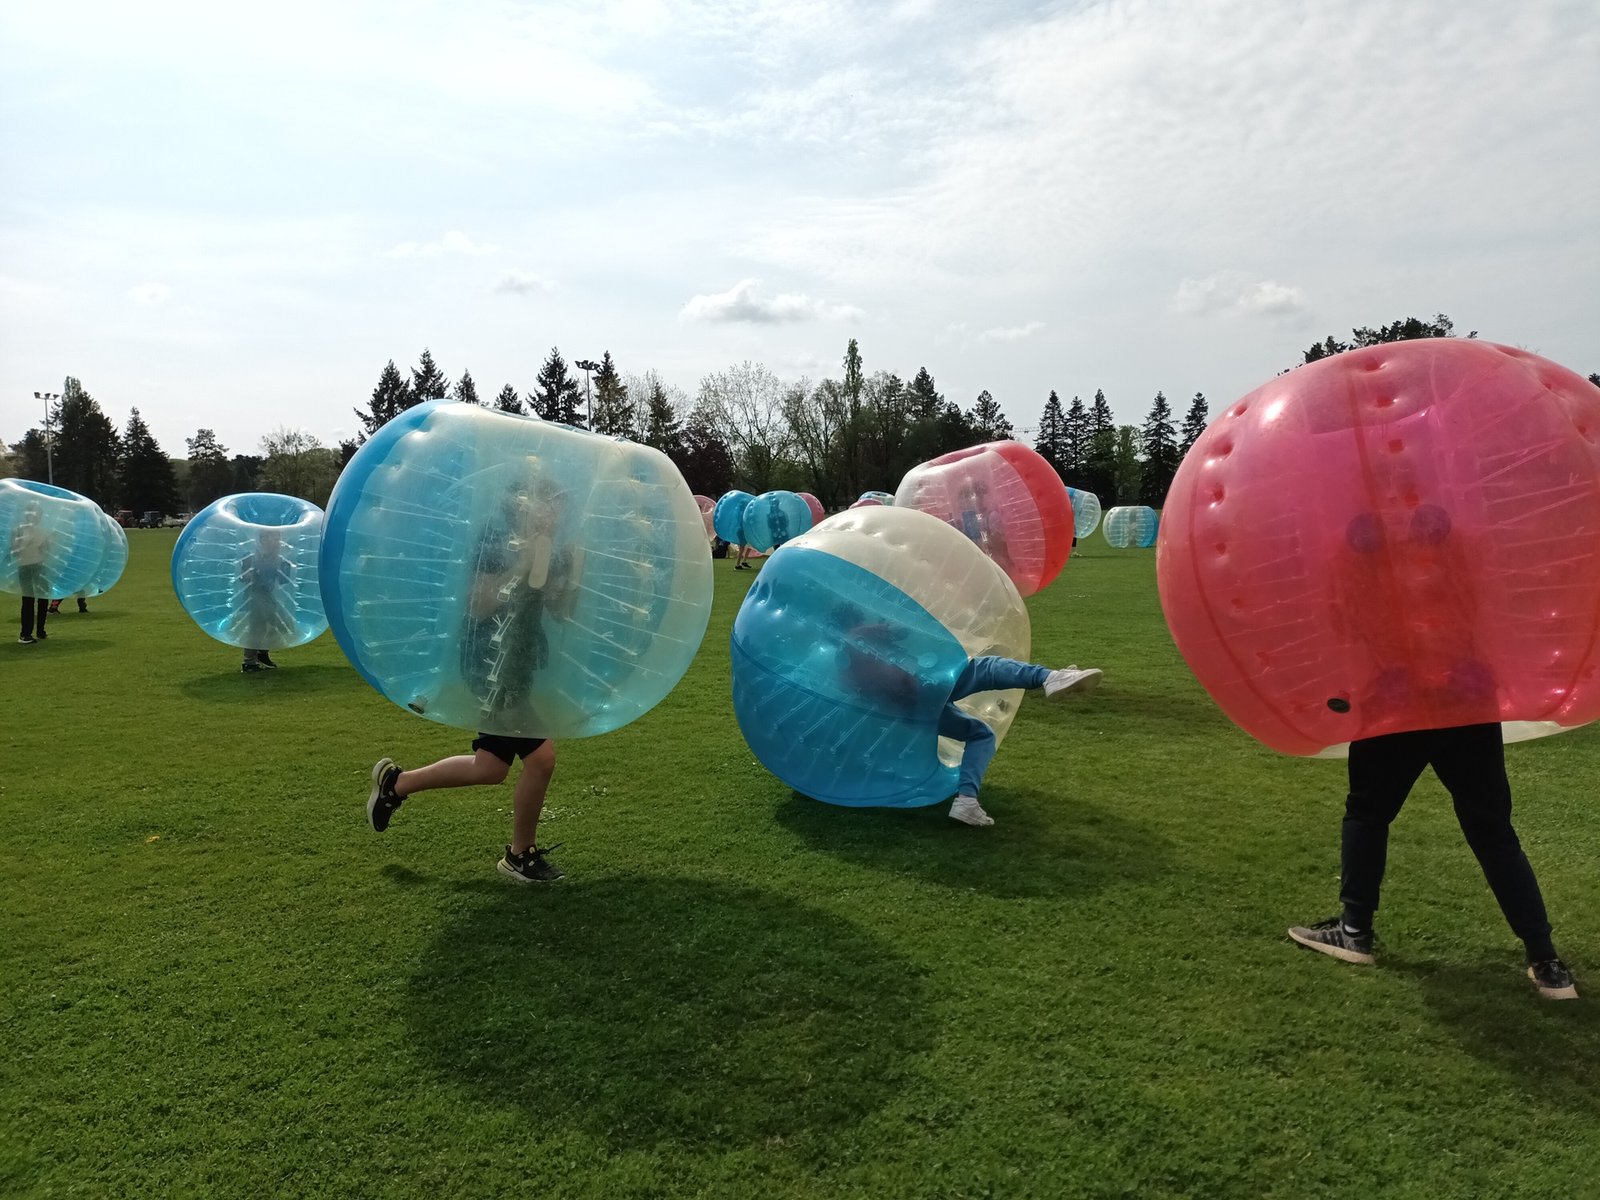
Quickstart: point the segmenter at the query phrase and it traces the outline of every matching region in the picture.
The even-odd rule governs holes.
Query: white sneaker
[[[948,814],[951,818],[972,826],[992,826],[994,821],[979,804],[975,796],[957,795]]]
[[[1050,697],[1067,692],[1086,692],[1094,690],[1103,674],[1102,670],[1093,668],[1080,669],[1073,665],[1050,672],[1043,685],[1045,696]]]

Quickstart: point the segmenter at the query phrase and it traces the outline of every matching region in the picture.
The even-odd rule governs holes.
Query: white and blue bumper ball
[[[813,522],[811,509],[798,494],[790,491],[777,490],[761,494],[750,500],[744,508],[742,524],[742,543],[761,553],[766,553],[788,542],[809,530]]]
[[[654,449],[554,423],[440,400],[417,406],[386,424],[348,463],[330,499],[322,555],[324,594],[334,635],[359,674],[391,701],[438,723],[507,736],[574,737],[607,733],[641,717],[665,697],[685,673],[705,634],[712,598],[711,558],[701,513],[685,480],[669,458]]]
[[[717,537],[731,544],[742,544],[744,511],[754,498],[750,493],[740,490],[730,490],[722,495],[715,503],[712,516],[713,530]]]
[[[182,607],[207,635],[230,646],[268,651],[295,647],[312,641],[328,628],[319,585],[319,550],[323,525],[323,511],[304,499],[271,493],[248,493],[222,497],[190,519],[176,543],[171,564],[172,584]]]
[[[1102,507],[1097,494],[1067,486],[1067,491],[1073,512],[1074,524],[1074,536],[1079,539],[1087,538],[1100,524],[1102,517]]]
[[[111,516],[101,512],[101,523],[103,531],[102,554],[94,575],[88,584],[75,595],[89,597],[103,594],[111,589],[120,579],[126,567],[129,553],[127,537],[122,527]]]
[[[104,549],[103,513],[96,503],[81,495],[49,484],[12,478],[0,480],[0,591],[40,598],[62,599],[77,594],[95,577]]]
[[[955,790],[962,745],[938,736],[938,720],[958,676],[970,657],[992,654],[1026,660],[1030,646],[1029,614],[1014,584],[977,546],[950,525],[917,510],[873,505],[836,514],[776,551],[743,601],[731,634],[734,713],[747,742],[764,766],[797,792],[828,803],[856,807],[921,807],[947,800]],[[1022,692],[976,694],[957,705],[993,727],[998,741],[1005,737]]]

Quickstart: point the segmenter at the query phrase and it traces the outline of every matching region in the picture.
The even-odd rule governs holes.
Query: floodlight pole
[[[53,485],[53,435],[51,427],[51,404],[61,399],[61,394],[44,393],[36,391],[34,395],[37,400],[43,401],[45,417],[45,441],[47,453],[47,483]]]
[[[588,429],[593,430],[592,403],[590,391],[590,372],[600,370],[600,364],[587,360],[575,360],[574,366],[584,371],[585,375],[586,423]]]

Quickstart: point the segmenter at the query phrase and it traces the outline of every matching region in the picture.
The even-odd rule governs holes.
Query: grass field
[[[908,813],[837,810],[794,796],[751,759],[730,713],[727,631],[751,578],[718,562],[716,611],[697,663],[669,699],[636,725],[597,740],[564,742],[541,836],[569,877],[551,888],[516,888],[493,870],[509,827],[510,787],[429,794],[407,803],[384,836],[364,821],[369,766],[383,752],[409,766],[464,749],[468,737],[414,718],[368,690],[327,635],[253,677],[181,613],[166,578],[173,533],[132,531],[128,575],[88,613],[54,617],[47,644],[0,644],[0,1191],[18,1196],[1068,1197],[1600,1196],[1600,740],[1592,728],[1509,751],[1523,840],[1541,877],[1563,951],[1590,997],[1573,1005],[1541,1002],[1431,774],[1395,826],[1377,969],[1352,968],[1292,947],[1283,927],[1334,912],[1343,764],[1279,758],[1234,730],[1193,681],[1164,633],[1150,554],[1085,543],[1054,587],[1032,601],[1035,659],[1103,666],[1107,679],[1092,696],[1026,703],[988,778],[989,830],[956,825],[937,808]]]

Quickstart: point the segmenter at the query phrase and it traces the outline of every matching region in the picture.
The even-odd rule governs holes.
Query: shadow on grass
[[[70,633],[52,631],[46,639],[31,646],[16,645],[15,650],[19,657],[24,654],[40,657],[59,657],[100,652],[114,645],[113,641],[103,638],[77,637]]]
[[[543,1121],[565,1122],[628,1148],[667,1142],[732,1145],[766,1142],[821,1128],[849,1127],[901,1090],[910,1061],[931,1044],[921,977],[891,946],[847,921],[776,894],[704,881],[634,877],[527,890],[501,886],[468,889],[469,906],[440,932],[411,983],[408,1019],[413,1041],[446,1074],[496,1100],[513,1099]]]
[[[1171,842],[1151,828],[1082,801],[1059,799],[1031,791],[992,786],[985,788],[982,801],[997,823],[991,828],[973,828],[949,819],[947,803],[911,810],[847,808],[820,803],[796,793],[776,810],[777,821],[813,848],[873,868],[958,889],[971,889],[1001,898],[1052,897],[1097,891],[1111,883],[1154,878],[1171,870]]]
[[[322,694],[349,687],[356,676],[350,668],[341,664],[314,664],[296,665],[286,662],[276,669],[244,674],[235,659],[230,669],[188,680],[181,684],[181,690],[190,698],[210,703],[255,703],[265,693],[301,696]]]
[[[1600,1061],[1600,1014],[1589,997],[1575,1002],[1550,1002],[1539,997],[1514,959],[1467,965],[1434,961],[1398,961],[1389,957],[1384,966],[1409,976],[1418,984],[1422,997],[1467,1052],[1513,1079],[1542,1103],[1576,1112],[1600,1112],[1600,1092],[1595,1089],[1595,1064]]]

